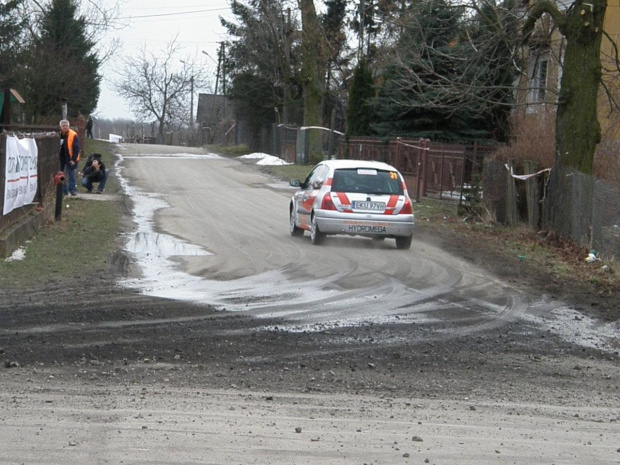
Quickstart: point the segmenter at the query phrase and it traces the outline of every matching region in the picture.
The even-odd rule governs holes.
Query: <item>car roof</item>
[[[393,171],[398,171],[392,166],[383,162],[371,161],[363,160],[343,159],[338,160],[325,160],[321,163],[333,169],[333,170],[340,169],[368,168],[373,169]]]

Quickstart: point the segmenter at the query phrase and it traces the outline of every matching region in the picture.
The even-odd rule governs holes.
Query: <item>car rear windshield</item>
[[[400,177],[396,171],[383,171],[385,170],[354,168],[356,169],[339,169],[334,172],[331,190],[335,192],[358,192],[368,194],[403,195],[403,189]]]

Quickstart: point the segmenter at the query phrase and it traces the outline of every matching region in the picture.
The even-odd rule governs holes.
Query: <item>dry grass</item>
[[[512,228],[491,222],[466,221],[447,209],[423,199],[422,204],[415,204],[416,228],[427,237],[438,240],[441,247],[450,252],[465,258],[488,269],[504,279],[531,285],[533,289],[563,297],[578,302],[596,306],[602,318],[614,320],[620,319],[620,308],[610,302],[617,302],[617,297],[620,293],[620,270],[616,261],[606,260],[589,263],[586,260],[589,250],[570,241],[564,241],[551,234],[531,230],[524,225]]]
[[[614,139],[606,138],[597,146],[594,158],[594,173],[597,178],[604,180],[615,186],[620,187],[620,141]]]
[[[495,153],[495,157],[500,160],[505,161],[512,160],[517,161],[534,161],[542,168],[549,168],[553,166],[555,155],[555,109],[543,111],[542,110],[534,114],[526,114],[525,112],[515,113],[512,117],[510,122],[511,126],[512,139],[510,145],[500,149]]]

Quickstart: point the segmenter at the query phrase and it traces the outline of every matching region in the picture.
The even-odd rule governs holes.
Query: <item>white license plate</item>
[[[380,211],[384,211],[385,207],[385,202],[360,201],[353,201],[353,210]]]

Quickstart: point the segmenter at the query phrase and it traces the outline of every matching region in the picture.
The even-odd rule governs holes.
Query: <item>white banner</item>
[[[3,215],[7,214],[11,211],[24,205],[32,203],[37,192],[38,180],[37,176],[38,154],[38,149],[34,139],[30,138],[19,139],[13,136],[6,137],[6,158],[5,181]]]

